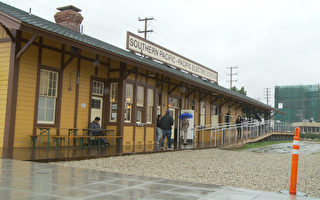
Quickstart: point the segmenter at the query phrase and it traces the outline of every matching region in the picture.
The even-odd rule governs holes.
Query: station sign
[[[193,61],[175,53],[169,50],[147,40],[130,32],[127,32],[127,39],[126,48],[131,51],[147,56],[153,59],[161,62],[165,64],[173,66],[177,68],[198,76],[217,83],[218,76],[217,72],[206,67]]]

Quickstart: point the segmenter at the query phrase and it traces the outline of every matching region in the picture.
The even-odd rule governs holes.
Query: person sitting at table
[[[104,135],[101,130],[100,123],[99,124],[100,120],[100,117],[95,117],[94,121],[92,121],[89,125],[89,131],[88,129],[90,136],[90,137],[93,136],[104,136]],[[106,140],[106,138],[100,138],[101,141],[103,146],[109,145],[109,144]],[[91,137],[90,139],[91,141]]]

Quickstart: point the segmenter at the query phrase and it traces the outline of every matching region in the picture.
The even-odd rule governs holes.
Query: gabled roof
[[[196,84],[212,92],[221,94],[229,98],[234,98],[239,100],[243,102],[251,104],[265,110],[273,110],[277,112],[284,113],[279,110],[258,101],[251,98],[225,88],[214,83],[208,82],[201,79],[190,74],[186,73],[180,71],[159,63],[146,58],[141,57],[133,53],[117,47],[87,35],[78,33],[67,28],[57,24],[21,10],[6,4],[0,2],[0,23],[5,25],[9,24],[16,28],[21,28],[25,27],[32,28],[45,31],[45,32],[53,34],[75,42],[80,43],[93,48],[104,51],[104,52],[119,56],[133,62],[138,63],[163,72],[169,75],[173,76],[177,78],[184,78],[187,82]]]

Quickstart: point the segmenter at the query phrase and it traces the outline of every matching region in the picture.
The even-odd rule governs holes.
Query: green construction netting
[[[295,85],[291,86],[275,86],[275,108],[279,109],[285,112],[285,114],[279,114],[275,116],[275,119],[280,120],[285,122],[289,122],[314,121],[319,122],[319,102],[320,100],[319,95],[320,95],[319,91],[320,85]]]

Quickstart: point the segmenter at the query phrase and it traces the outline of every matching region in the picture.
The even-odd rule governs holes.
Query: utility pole
[[[267,102],[267,105],[269,105],[269,101],[271,97],[271,91],[270,90],[272,89],[268,88],[264,88],[264,97],[265,95],[264,99],[265,98]]]
[[[144,21],[145,25],[144,27],[144,31],[142,31],[138,30],[138,33],[144,33],[144,38],[147,39],[147,33],[149,32],[153,32],[153,30],[147,30],[147,23],[149,20],[153,20],[154,18],[153,17],[149,18],[146,17],[143,19],[138,18],[138,21]]]
[[[228,67],[226,68],[230,70],[230,73],[226,75],[229,75],[230,76],[230,80],[228,81],[227,79],[227,82],[230,82],[230,90],[232,88],[232,84],[233,82],[237,82],[237,80],[234,80],[232,77],[235,75],[239,75],[237,73],[233,73],[233,69],[237,69],[239,67],[235,66],[236,67]]]

